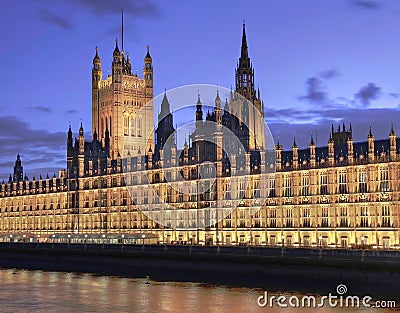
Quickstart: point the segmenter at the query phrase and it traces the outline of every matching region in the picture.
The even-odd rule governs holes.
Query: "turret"
[[[84,154],[84,143],[85,141],[84,136],[84,132],[82,124],[82,123],[81,121],[79,132],[79,140],[78,138],[79,144],[79,154]]]
[[[350,135],[347,139],[347,147],[348,153],[347,158],[348,156],[348,162],[350,165],[354,163],[354,142],[352,136]]]
[[[310,147],[310,165],[311,167],[315,167],[316,163],[316,146],[313,139],[313,137],[311,134],[311,139],[309,149]]]
[[[201,121],[203,120],[203,116],[202,105],[200,98],[200,94],[198,94],[198,99],[196,105],[196,123],[197,121]]]
[[[13,181],[17,182],[18,181],[22,181],[23,179],[23,169],[20,157],[20,155],[18,152],[17,157],[15,164],[14,169]]]
[[[397,145],[396,140],[397,142],[396,134],[393,127],[393,122],[391,126],[390,137],[390,159],[395,161],[397,154],[396,149],[397,151]]]
[[[79,177],[83,177],[84,175],[84,162],[85,154],[84,156],[85,149],[85,145],[84,132],[82,124],[82,121],[81,124],[79,131],[79,135],[78,142],[79,146],[78,161],[78,171]]]
[[[328,162],[330,166],[333,166],[334,164],[334,141],[332,137],[332,132],[328,141]]]
[[[118,45],[118,39],[115,40],[116,44],[115,49],[114,48],[113,54],[112,71],[113,83],[116,84],[121,83],[122,78],[123,60],[123,55],[120,51]],[[118,90],[118,85],[114,85],[114,90]]]
[[[368,137],[368,159],[370,162],[374,160],[374,137],[372,133],[372,127],[370,126]]]
[[[149,49],[149,45],[147,45],[147,52],[145,57],[144,60],[143,79],[144,78],[146,86],[146,88],[153,88],[153,70],[152,59],[150,55]]]
[[[100,82],[102,78],[102,71],[101,64],[101,60],[98,54],[98,47],[96,47],[95,57],[93,58],[92,77],[92,87],[95,89],[99,88],[98,87],[98,82]]]
[[[276,171],[281,170],[282,166],[282,150],[283,148],[281,144],[280,146],[279,139],[278,137],[278,142],[275,146],[276,162]]]
[[[298,155],[298,148],[295,137],[294,136],[294,141],[292,147],[292,154],[293,168],[297,169],[299,164]]]
[[[221,104],[221,100],[219,96],[218,89],[217,91],[217,95],[215,99],[215,108],[214,108],[216,119],[216,123],[219,125],[223,124],[222,123],[222,113]]]

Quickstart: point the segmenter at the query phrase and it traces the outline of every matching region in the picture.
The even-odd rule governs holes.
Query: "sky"
[[[124,8],[124,45],[132,60],[133,68],[141,75],[147,44],[153,58],[155,96],[169,89],[190,84],[212,84],[230,88],[234,83],[234,71],[240,52],[242,21],[245,20],[249,52],[255,71],[255,80],[265,104],[265,118],[275,140],[279,140],[285,149],[290,149],[295,135],[299,147],[308,147],[312,133],[317,146],[326,146],[331,125],[352,124],[354,141],[366,141],[370,125],[376,139],[388,138],[391,122],[396,132],[400,135],[400,34],[400,2],[393,0],[349,0],[213,1],[96,0],[2,0],[0,4],[0,67],[1,71],[0,116],[0,179],[7,179],[12,172],[17,153],[20,153],[25,172],[29,177],[50,174],[66,167],[66,134],[70,123],[75,134],[78,130],[81,119],[88,139],[91,133],[91,68],[96,46],[98,46],[104,75],[109,74],[116,37],[121,38],[120,9]]]

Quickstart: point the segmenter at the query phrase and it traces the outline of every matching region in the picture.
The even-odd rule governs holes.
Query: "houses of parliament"
[[[82,123],[78,138],[74,139],[70,125],[67,135],[67,167],[56,176],[29,180],[24,174],[20,155],[17,156],[13,175],[0,185],[0,241],[42,241],[99,242],[106,239],[110,242],[217,245],[243,245],[293,247],[390,249],[400,249],[400,145],[392,125],[388,130],[388,139],[375,141],[372,128],[366,129],[366,141],[353,142],[351,125],[332,126],[327,146],[317,147],[311,136],[308,149],[299,149],[295,140],[291,149],[284,150],[279,142],[270,148],[264,144],[264,104],[254,82],[254,69],[249,58],[245,26],[243,25],[241,52],[235,73],[235,90],[227,100],[221,100],[216,88],[214,107],[203,118],[204,108],[200,93],[193,95],[195,106],[195,129],[179,149],[167,91],[163,96],[156,126],[154,124],[153,64],[149,46],[145,55],[142,78],[132,72],[132,65],[129,57],[117,40],[113,52],[111,74],[103,80],[102,63],[97,47],[92,68],[92,139],[85,138]]]

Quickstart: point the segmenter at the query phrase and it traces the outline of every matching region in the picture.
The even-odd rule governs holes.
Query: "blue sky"
[[[247,36],[250,56],[255,68],[255,78],[265,104],[266,120],[275,139],[279,136],[281,144],[287,149],[291,147],[294,134],[299,147],[308,146],[311,133],[317,134],[317,146],[326,145],[331,123],[353,125],[353,134],[356,141],[366,140],[370,124],[376,138],[387,138],[392,121],[396,131],[400,134],[400,56],[400,38],[397,34],[400,29],[400,1],[353,0],[211,1],[168,1],[48,0],[6,1],[0,2],[0,34],[2,42],[0,49],[1,86],[0,109],[0,177],[7,178],[12,169],[17,152],[21,154],[23,165],[28,176],[50,173],[66,165],[66,132],[70,121],[75,133],[82,118],[86,133],[91,132],[91,62],[98,45],[104,76],[110,71],[115,38],[120,36],[120,7],[125,10],[125,50],[130,54],[134,69],[141,73],[147,44],[149,44],[154,64],[155,93],[188,84],[215,84],[229,88],[234,82],[234,71],[240,52],[242,20],[246,20]]]

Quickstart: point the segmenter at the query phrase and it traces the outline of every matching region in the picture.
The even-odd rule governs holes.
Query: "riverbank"
[[[377,298],[398,300],[400,287],[400,252],[394,251],[330,250],[251,247],[221,247],[138,245],[123,245],[43,244],[0,243],[0,267],[7,268],[36,269],[51,271],[74,272],[127,277],[143,277],[150,276],[150,279],[158,281],[173,281],[196,282],[211,284],[257,288],[272,291],[294,291],[323,294],[334,293],[338,284],[345,284],[350,295],[370,295]]]

